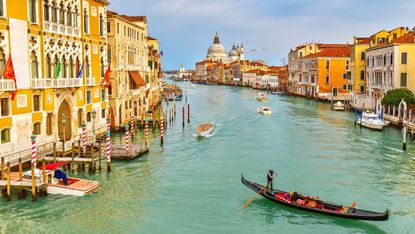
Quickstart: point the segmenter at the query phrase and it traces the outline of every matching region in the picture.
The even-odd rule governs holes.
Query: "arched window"
[[[84,67],[86,76],[88,79],[90,76],[90,67],[89,58],[86,58],[85,63],[85,69]]]
[[[44,8],[43,6],[44,12],[43,11],[44,16],[44,20],[46,21],[50,21],[49,6],[47,2],[44,2]]]
[[[33,134],[36,135],[40,135],[41,133],[41,122],[37,122],[33,124]]]
[[[79,78],[81,77],[78,77],[78,74],[80,70],[81,65],[80,64],[79,58],[76,58],[75,72],[77,73],[75,73],[78,79]]]
[[[72,26],[72,20],[73,16],[71,10],[71,6],[68,6],[67,9],[67,22],[66,22],[68,26]]]
[[[57,77],[57,71],[58,63],[59,59],[57,55],[56,54],[54,61],[53,71],[51,75],[52,75],[52,78],[58,78],[62,76]],[[62,64],[61,62],[61,66],[62,68]]]
[[[72,57],[71,55],[69,62],[69,74],[70,78],[74,78],[75,77],[74,74],[74,62]]]
[[[111,62],[111,48],[112,47],[108,46],[107,51],[107,60],[110,64]]]
[[[52,73],[51,58],[49,54],[48,54],[46,58],[46,67],[45,72],[46,74],[45,73],[46,78],[52,78]]]
[[[39,78],[38,69],[38,59],[35,53],[36,52],[32,52],[30,57],[31,63],[31,67],[30,65],[31,71],[31,78],[33,79],[37,79]]]
[[[53,23],[57,23],[58,13],[57,5],[55,1],[52,3],[52,21]]]
[[[63,25],[65,24],[65,8],[62,2],[60,6],[59,19],[60,19],[59,23]]]
[[[104,60],[105,59],[101,58],[101,63],[100,61],[101,69],[101,77],[104,77],[105,73]]]
[[[74,21],[73,25],[74,27],[78,27],[78,9],[79,8],[75,7],[75,12],[73,14],[73,23]]]
[[[29,20],[32,22],[36,23],[37,21],[37,0],[29,0]]]
[[[4,128],[6,129],[2,129],[0,133],[0,137],[1,141],[0,143],[2,144],[10,142],[10,128]]]
[[[84,32],[88,34],[89,32],[89,24],[88,20],[89,22],[88,12],[86,8],[84,10]]]
[[[3,72],[5,65],[6,61],[5,56],[3,49],[0,48],[0,72]]]
[[[100,14],[100,36],[104,36],[104,21],[103,16],[104,15]]]
[[[63,73],[63,77],[66,78],[68,78],[68,62],[65,56],[64,55],[61,63],[61,65]]]

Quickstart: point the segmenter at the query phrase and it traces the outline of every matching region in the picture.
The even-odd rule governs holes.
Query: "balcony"
[[[85,86],[94,86],[96,85],[95,78],[96,77],[88,77],[90,78],[86,78],[85,81]]]
[[[44,23],[44,27],[45,31],[47,31],[53,33],[61,34],[71,36],[79,37],[80,35],[80,28],[78,27],[69,26],[62,24],[55,23],[46,21]]]
[[[32,87],[35,89],[42,89],[53,88],[55,84],[55,79],[50,79],[50,78],[48,79],[32,79]]]
[[[0,91],[12,91],[16,90],[14,83],[14,81],[10,79],[0,79]]]
[[[143,70],[142,66],[134,64],[126,64],[125,66],[126,70],[133,71],[141,71]]]
[[[81,79],[75,78],[59,78],[55,80],[55,88],[65,88],[80,87],[81,85]]]

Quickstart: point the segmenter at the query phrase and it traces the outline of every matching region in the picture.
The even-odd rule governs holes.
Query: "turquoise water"
[[[353,123],[353,113],[331,112],[329,105],[299,98],[271,96],[268,104],[273,112],[273,116],[265,117],[256,112],[261,104],[255,100],[256,90],[241,88],[197,85],[195,89],[186,89],[191,107],[191,124],[183,130],[181,123],[181,109],[177,113],[177,121],[173,127],[168,126],[163,147],[161,149],[158,132],[150,132],[150,153],[142,158],[129,162],[112,162],[113,171],[109,176],[105,172],[95,175],[81,174],[76,176],[99,180],[102,186],[100,190],[92,195],[79,198],[56,195],[50,195],[32,203],[29,197],[23,201],[17,201],[15,195],[12,202],[0,201],[0,233],[42,233],[46,232],[65,233],[272,233],[413,233],[415,221],[415,148],[413,143],[409,143],[407,152],[402,151],[401,133],[399,129],[388,128],[381,132],[355,127]],[[358,221],[329,217],[283,207],[257,196],[247,208],[240,208],[254,193],[240,183],[241,172],[249,179],[265,184],[266,170],[273,168],[280,173],[274,186],[288,191],[292,190],[311,195],[319,195],[321,199],[346,204],[356,201],[359,208],[377,211],[391,210],[390,219],[385,222]],[[215,126],[214,135],[207,139],[198,139],[193,136],[195,126],[204,122],[213,122]],[[134,141],[143,142],[144,133],[138,130]],[[122,141],[122,135],[113,135],[113,142]]]

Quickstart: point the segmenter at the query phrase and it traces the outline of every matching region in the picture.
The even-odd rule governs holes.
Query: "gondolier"
[[[268,171],[267,178],[267,188],[269,188],[273,189],[273,180],[275,176],[276,173],[275,173],[273,169],[271,169]]]

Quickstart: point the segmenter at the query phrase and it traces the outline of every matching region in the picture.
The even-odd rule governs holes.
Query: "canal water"
[[[166,129],[164,148],[160,148],[159,133],[150,131],[150,154],[130,162],[112,162],[113,171],[109,176],[105,172],[92,176],[85,174],[76,174],[75,176],[98,180],[102,186],[98,193],[80,198],[56,195],[50,195],[32,204],[29,196],[25,201],[0,201],[0,233],[258,233],[413,233],[415,221],[415,148],[413,143],[409,143],[407,152],[402,151],[402,137],[399,129],[388,128],[381,132],[355,127],[352,113],[332,112],[327,104],[291,97],[270,96],[268,104],[273,112],[271,117],[261,116],[257,111],[261,104],[255,98],[257,91],[245,88],[197,85],[193,90],[188,84],[183,83],[191,109],[191,123],[183,129],[181,122],[181,106],[185,103],[178,103],[177,120]],[[274,186],[287,191],[294,190],[304,194],[319,195],[321,199],[346,204],[356,201],[359,208],[377,211],[390,210],[390,219],[385,222],[376,222],[348,220],[304,212],[274,204],[257,196],[247,208],[240,208],[254,193],[240,183],[241,173],[248,179],[265,184],[266,171],[271,168],[279,172]],[[206,139],[194,138],[194,127],[203,122],[212,122],[215,126],[214,134]],[[133,141],[143,143],[144,133],[138,130]],[[122,141],[122,136],[113,134],[113,142]]]

